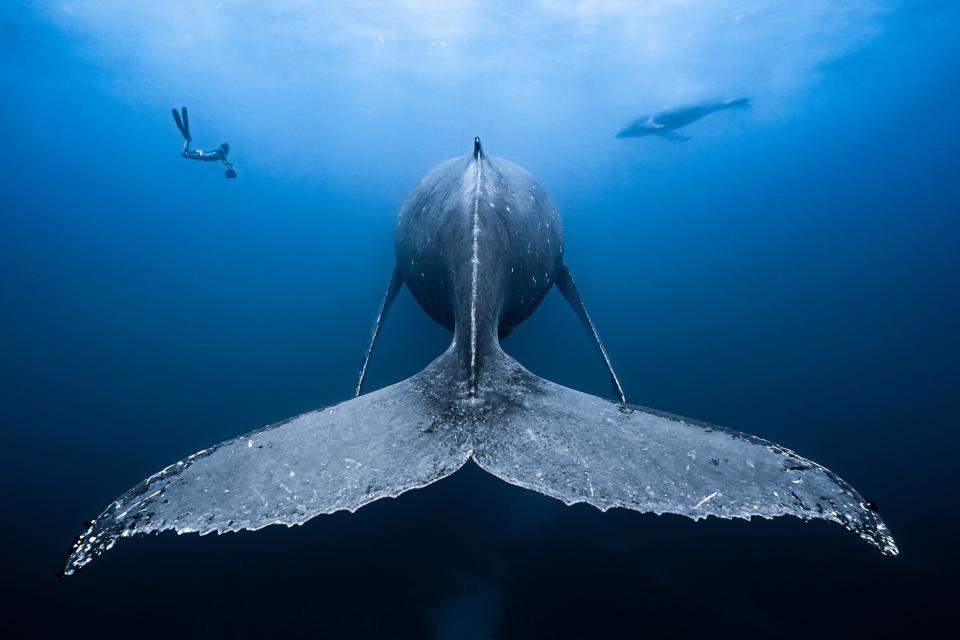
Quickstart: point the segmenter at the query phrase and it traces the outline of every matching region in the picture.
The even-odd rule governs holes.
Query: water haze
[[[20,636],[216,636],[520,638],[740,635],[771,637],[926,635],[948,619],[958,579],[956,489],[960,220],[960,6],[948,1],[755,2],[568,0],[332,3],[306,1],[7,1],[0,8],[0,107],[6,150],[0,157],[0,474],[6,507],[3,618]],[[164,535],[124,542],[75,579],[55,579],[63,554],[82,523],[139,480],[187,454],[263,425],[348,398],[393,261],[393,224],[404,195],[435,163],[470,152],[476,134],[487,152],[524,165],[552,195],[564,220],[566,258],[631,402],[731,427],[775,441],[829,467],[877,503],[903,554],[891,560],[835,525],[794,521],[728,522],[569,507],[486,476],[472,465],[430,488],[291,528],[208,537]],[[554,291],[503,347],[539,376],[609,397],[607,377],[574,315]],[[443,350],[451,339],[403,291],[385,328],[367,383],[371,390],[414,374]],[[691,140],[615,139],[615,132],[639,116],[684,103],[752,97],[752,109],[717,112],[682,130]],[[228,141],[240,177],[228,182],[219,164],[183,161],[170,108],[188,106],[195,143],[208,150]]]

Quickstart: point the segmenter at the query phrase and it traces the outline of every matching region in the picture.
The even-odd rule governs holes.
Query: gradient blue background
[[[509,78],[420,77],[329,75],[314,85],[282,67],[273,92],[174,91],[90,26],[16,0],[0,10],[0,398],[3,578],[2,625],[19,633],[141,637],[214,636],[517,638],[545,637],[922,635],[951,619],[957,596],[958,294],[960,268],[960,5],[930,1],[889,8],[875,33],[815,63],[802,84],[764,101],[748,69],[727,69],[733,92],[755,96],[754,113],[716,115],[691,128],[691,142],[612,139],[627,118],[670,102],[655,96],[618,120],[598,102],[624,80],[601,68],[557,89],[576,108],[547,112],[520,104]],[[827,465],[877,503],[903,554],[888,559],[835,525],[794,521],[702,522],[566,506],[489,478],[471,465],[442,483],[347,514],[320,517],[302,527],[211,537],[161,535],[122,544],[75,579],[57,581],[58,564],[81,523],[138,480],[195,450],[279,419],[349,397],[374,314],[391,270],[393,218],[407,190],[434,163],[469,151],[473,134],[482,135],[488,152],[515,160],[537,175],[564,215],[567,259],[632,402],[760,434]],[[505,348],[534,372],[569,386],[608,396],[606,378],[573,314],[555,293],[506,341]],[[450,338],[403,293],[386,327],[368,384],[373,389],[414,373],[443,350]],[[169,108],[189,105],[196,140],[209,148],[229,139],[241,178],[228,183],[217,166],[183,162]],[[190,78],[200,46],[163,77]],[[527,53],[550,55],[549,43],[531,39]]]

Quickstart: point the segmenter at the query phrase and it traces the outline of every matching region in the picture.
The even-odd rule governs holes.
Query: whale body
[[[751,106],[751,98],[713,102],[706,102],[676,107],[657,113],[639,118],[633,121],[616,134],[617,138],[641,137],[653,135],[675,140],[689,140],[688,136],[677,133],[677,130],[715,112],[733,108],[747,108]]]
[[[374,326],[354,398],[265,427],[198,452],[157,472],[114,501],[76,538],[62,572],[70,576],[126,537],[157,531],[212,533],[258,529],[272,524],[299,525],[320,514],[355,510],[376,500],[426,486],[472,462],[502,480],[572,504],[584,502],[605,511],[616,506],[641,512],[678,514],[694,518],[770,518],[784,515],[837,522],[890,556],[898,553],[896,544],[871,503],[831,471],[779,445],[735,431],[629,404],[564,261],[562,224],[555,205],[533,177],[517,164],[485,154],[477,138],[472,153],[438,165],[411,191],[400,210],[396,228],[396,265]],[[557,287],[583,323],[611,380],[614,401],[571,390],[530,373],[501,349],[499,341],[532,313],[551,287]],[[362,394],[364,379],[381,327],[398,292],[405,285],[431,318],[453,331],[450,347],[420,373],[386,388]]]

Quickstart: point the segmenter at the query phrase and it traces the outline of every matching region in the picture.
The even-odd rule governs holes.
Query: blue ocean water
[[[20,636],[74,635],[518,638],[744,635],[768,637],[923,634],[948,623],[958,577],[956,493],[960,215],[960,7],[951,2],[752,3],[480,2],[429,3],[43,2],[12,0],[0,6],[0,107],[6,150],[0,157],[0,426],[0,484],[5,487],[3,621]],[[214,537],[161,535],[123,543],[76,578],[56,580],[61,558],[83,522],[140,479],[198,449],[283,418],[350,397],[369,330],[392,267],[394,217],[405,194],[433,164],[470,151],[474,134],[482,136],[487,151],[525,165],[553,196],[564,218],[567,260],[632,402],[756,433],[828,466],[877,503],[903,554],[887,559],[836,525],[795,521],[720,522],[573,507],[503,484],[472,466],[429,488],[296,527]],[[540,376],[602,396],[610,393],[589,341],[560,297],[554,293],[505,343],[504,348]],[[373,389],[417,372],[445,348],[450,337],[403,292],[386,325],[367,386]],[[691,141],[614,139],[613,134],[630,119],[681,102],[752,96],[751,111],[718,113],[690,127]],[[195,139],[205,149],[229,140],[240,178],[227,182],[219,165],[183,161],[170,107],[189,106]]]

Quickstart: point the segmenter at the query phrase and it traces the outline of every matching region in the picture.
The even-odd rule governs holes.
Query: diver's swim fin
[[[187,142],[191,141],[188,124],[186,107],[183,107],[183,115],[181,115],[176,108],[172,109],[172,113],[177,127],[183,137]]]
[[[354,397],[360,396],[362,392],[368,366],[387,314],[388,313],[402,286],[402,277],[397,267],[395,266],[387,289],[378,312],[361,368],[355,390]]]
[[[583,325],[590,334],[597,350],[609,374],[614,392],[620,402],[626,402],[623,390],[607,353],[600,339],[597,331],[587,312],[568,268],[564,262],[561,267],[555,283],[558,289],[571,306]]]
[[[179,112],[176,108],[172,109],[172,114],[176,125],[178,129],[182,136],[186,137],[184,131],[182,120]]]

